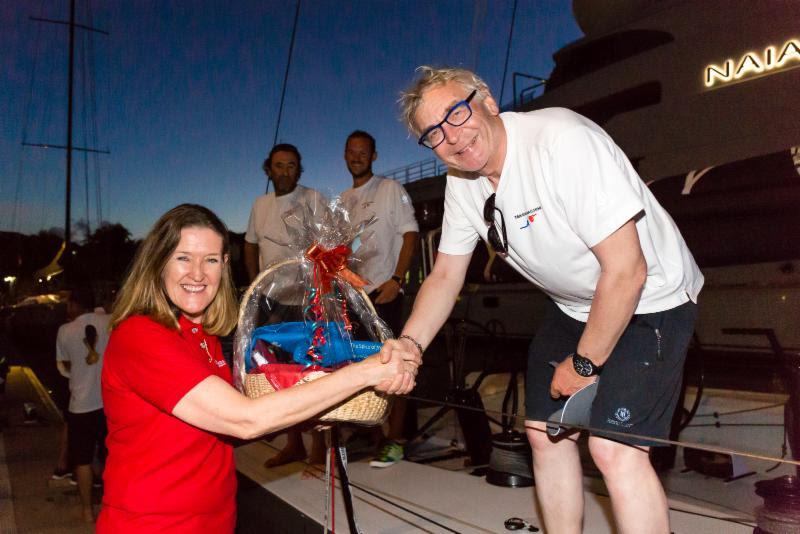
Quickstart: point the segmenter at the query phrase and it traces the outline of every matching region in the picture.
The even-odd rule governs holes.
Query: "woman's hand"
[[[379,355],[381,360],[384,364],[388,364],[396,359],[404,362],[403,371],[411,377],[411,382],[406,381],[402,381],[400,376],[396,377],[391,383],[383,383],[378,385],[376,389],[392,394],[404,394],[410,392],[415,385],[415,379],[419,367],[422,363],[422,356],[417,347],[406,338],[386,340],[383,345]]]
[[[361,362],[366,368],[368,385],[374,386],[376,390],[390,394],[404,394],[410,392],[415,385],[415,379],[417,372],[419,359],[402,349],[398,350],[391,347],[387,348],[386,344],[395,343],[395,340],[388,340],[384,346],[380,353],[370,357]]]
[[[422,363],[422,355],[419,350],[409,339],[404,337],[400,339],[391,339],[384,342],[380,352],[381,361],[385,363],[389,362],[393,356],[397,356],[413,366],[417,369]]]

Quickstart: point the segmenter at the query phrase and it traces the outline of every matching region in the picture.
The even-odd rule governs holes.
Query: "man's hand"
[[[378,295],[375,299],[374,304],[385,304],[394,301],[400,292],[400,286],[394,279],[390,279],[377,288]]]
[[[389,363],[394,359],[401,359],[404,363],[405,372],[399,375],[392,382],[384,381],[375,388],[380,391],[384,391],[391,394],[405,394],[411,391],[415,385],[415,379],[418,369],[422,362],[421,356],[416,348],[411,344],[402,340],[391,339],[386,341],[383,345],[379,354],[381,362],[385,364]]]
[[[399,357],[414,368],[418,368],[422,363],[422,356],[415,345],[407,339],[390,339],[385,341],[379,354],[382,363],[389,363],[392,357]]]
[[[571,355],[556,366],[550,389],[550,394],[552,398],[558,398],[564,396],[570,396],[582,388],[596,380],[597,376],[583,377],[577,374],[573,366],[572,357]]]

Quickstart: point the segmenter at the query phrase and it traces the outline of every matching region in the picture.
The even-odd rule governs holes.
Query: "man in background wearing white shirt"
[[[71,291],[67,305],[67,315],[73,320],[59,327],[56,344],[56,355],[59,372],[69,379],[70,398],[68,410],[68,443],[69,459],[76,475],[84,520],[89,523],[94,521],[91,496],[93,477],[92,464],[96,448],[103,446],[106,426],[101,393],[101,374],[103,355],[109,338],[109,317],[102,308],[93,309],[93,296],[89,289],[78,288]]]
[[[348,209],[352,223],[356,224],[375,216],[377,220],[367,230],[370,234],[362,246],[366,248],[363,263],[353,268],[370,282],[364,289],[375,305],[378,316],[385,321],[395,335],[399,334],[402,323],[403,301],[403,287],[408,269],[418,241],[418,227],[410,198],[401,184],[394,180],[372,174],[372,164],[377,158],[375,139],[367,132],[356,130],[347,137],[344,156],[347,167],[353,178],[353,187],[341,193],[342,204]],[[405,398],[397,397],[394,402],[389,419],[389,434],[377,457],[369,463],[373,467],[388,467],[404,457],[402,437],[407,402]]]
[[[300,206],[308,206],[313,214],[318,208],[327,203],[327,199],[315,190],[298,184],[302,172],[301,155],[294,145],[283,143],[274,146],[262,166],[268,180],[274,184],[274,192],[257,197],[253,204],[245,236],[244,261],[251,283],[260,272],[272,264],[299,254],[283,244],[290,240],[283,218],[287,211]],[[302,319],[301,301],[302,291],[297,291],[295,286],[302,282],[284,273],[275,273],[271,286],[265,288],[265,305],[269,323]],[[287,431],[287,444],[281,452],[264,463],[267,468],[305,459],[307,455],[300,431],[293,428]],[[319,432],[313,432],[311,463],[324,463],[325,445]]]

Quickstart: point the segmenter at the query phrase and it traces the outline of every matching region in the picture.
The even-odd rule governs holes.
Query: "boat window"
[[[667,32],[652,30],[627,30],[586,42],[580,42],[562,49],[554,54],[555,67],[550,76],[546,85],[546,92],[577,78],[623,60],[674,41],[674,37]]]
[[[598,124],[602,125],[615,116],[649,106],[657,104],[661,101],[661,82],[651,81],[592,101],[572,109],[589,118]]]
[[[707,172],[693,185],[689,194],[684,194],[686,174],[661,179],[651,184],[650,190],[675,221],[700,267],[710,267],[793,260],[797,258],[797,224],[796,207],[800,202],[800,185],[795,167],[788,151],[750,158],[716,167]]]

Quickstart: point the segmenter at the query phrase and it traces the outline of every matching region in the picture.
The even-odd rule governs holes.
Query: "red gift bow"
[[[347,259],[352,252],[348,246],[344,245],[338,245],[331,249],[326,249],[318,243],[313,243],[305,252],[305,256],[314,263],[317,272],[321,279],[323,292],[326,293],[331,290],[331,281],[335,278],[339,278],[350,283],[353,286],[359,289],[369,284],[369,281],[347,268]]]

